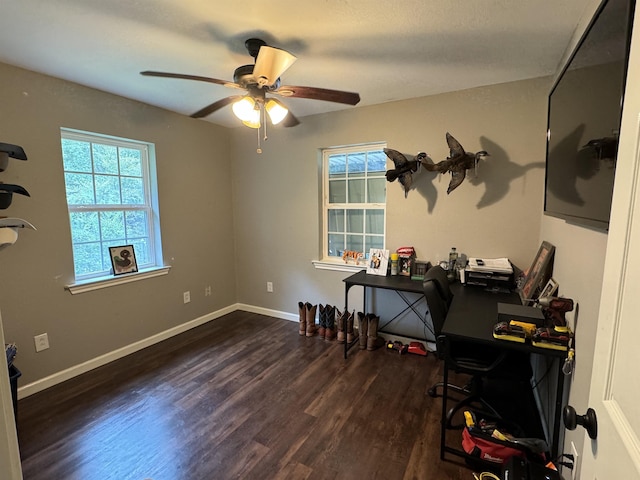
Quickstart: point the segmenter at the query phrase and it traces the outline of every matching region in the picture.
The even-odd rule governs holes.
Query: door
[[[610,228],[608,239],[598,323],[589,405],[596,411],[598,423],[598,436],[594,441],[585,435],[580,479],[640,479],[640,376],[638,368],[640,364],[640,132],[640,20],[640,8],[636,8],[634,23],[636,27],[632,40],[630,64],[627,80]]]
[[[3,472],[3,479],[14,480],[22,480],[22,474],[14,416],[8,370],[4,362],[5,368],[0,368],[0,472]],[[0,345],[4,346],[4,336],[1,316],[0,319]]]

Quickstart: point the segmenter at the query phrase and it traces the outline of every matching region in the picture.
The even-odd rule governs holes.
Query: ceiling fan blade
[[[235,95],[233,96],[227,97],[217,101],[205,107],[191,115],[189,115],[193,118],[201,118],[205,117],[214,112],[222,108],[238,99],[243,97],[239,95]]]
[[[284,72],[296,61],[297,57],[284,50],[268,46],[261,46],[253,70],[253,75],[259,86],[272,86]]]
[[[169,78],[183,79],[199,81],[217,84],[229,87],[236,88],[242,88],[241,86],[235,83],[229,81],[208,77],[185,74],[163,72],[151,71],[143,71],[139,74],[146,76]]]
[[[297,117],[296,118],[290,110],[289,111],[285,118],[279,123],[284,127],[294,127],[300,124],[300,122]]]
[[[297,86],[281,86],[279,89],[271,93],[277,94],[284,97],[303,98],[326,101],[351,105],[355,105],[359,103],[360,97],[358,93],[326,89],[313,87]]]

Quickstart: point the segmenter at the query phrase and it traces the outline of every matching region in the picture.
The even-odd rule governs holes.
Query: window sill
[[[127,274],[115,277],[113,276],[95,278],[88,280],[79,282],[65,286],[65,289],[69,291],[73,295],[101,289],[137,281],[169,274],[170,266],[163,267],[156,267],[144,270],[139,272]]]
[[[365,270],[367,266],[363,265],[347,264],[343,262],[335,262],[327,261],[313,260],[312,263],[316,269],[337,271],[352,272],[357,272],[361,270]]]

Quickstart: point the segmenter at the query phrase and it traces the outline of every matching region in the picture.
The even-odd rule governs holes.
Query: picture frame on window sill
[[[115,246],[109,247],[109,251],[114,275],[119,275],[138,272],[138,268],[133,245],[123,245],[121,246]]]
[[[557,291],[559,286],[558,282],[553,278],[550,278],[540,294],[539,298],[550,297],[554,295]]]

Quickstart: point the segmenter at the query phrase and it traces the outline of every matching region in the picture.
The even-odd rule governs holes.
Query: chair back
[[[423,283],[423,289],[429,312],[432,321],[435,337],[439,336],[444,325],[449,305],[442,296],[436,280],[432,279],[428,280],[425,279]]]
[[[431,280],[435,281],[438,289],[439,289],[441,297],[443,298],[448,308],[453,298],[453,294],[450,288],[450,284],[446,272],[442,267],[438,266],[432,266],[426,273],[424,278],[424,282]]]

